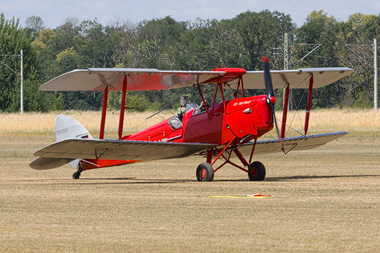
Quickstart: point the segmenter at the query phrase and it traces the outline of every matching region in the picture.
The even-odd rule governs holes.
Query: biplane
[[[79,122],[69,116],[59,115],[56,120],[56,142],[36,151],[34,155],[38,157],[29,164],[31,168],[39,170],[51,169],[67,164],[77,169],[72,177],[77,180],[84,170],[162,159],[178,158],[194,155],[203,155],[206,161],[199,164],[196,170],[197,181],[212,181],[216,172],[227,164],[231,165],[247,173],[250,181],[263,181],[266,175],[265,165],[253,159],[258,154],[304,150],[318,147],[346,134],[346,132],[341,132],[312,135],[307,135],[309,122],[312,94],[313,89],[333,83],[353,72],[352,69],[344,67],[270,71],[268,59],[263,57],[263,71],[247,71],[241,68],[218,68],[211,71],[169,71],[153,69],[105,68],[78,69],[61,75],[40,86],[40,91],[100,91],[104,93],[101,113],[99,138],[95,139]],[[181,97],[181,107],[178,114],[137,133],[123,136],[124,119],[127,91],[158,90],[172,89],[194,85],[202,100],[201,106],[191,103],[185,97]],[[308,93],[304,129],[304,133],[296,137],[285,137],[286,124],[290,89],[307,89]],[[104,139],[108,95],[110,91],[121,91],[121,102],[117,140]],[[284,102],[281,126],[277,125],[275,114],[275,96],[274,89],[284,89]],[[205,85],[213,85],[215,89],[212,103],[207,103],[202,89]],[[258,140],[262,136],[276,127],[277,139],[267,140]],[[266,94],[250,97],[245,94],[247,89],[264,89]],[[227,100],[225,96],[225,89],[233,89],[233,99]]]

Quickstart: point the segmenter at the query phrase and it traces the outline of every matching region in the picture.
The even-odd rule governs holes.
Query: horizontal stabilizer
[[[153,160],[174,158],[185,157],[200,151],[209,149],[218,146],[215,144],[189,143],[177,143],[159,142],[139,141],[107,140],[91,139],[69,139],[51,144],[35,152],[35,156],[46,158],[83,159],[99,159],[122,160],[140,160],[144,161]]]
[[[330,133],[313,135],[292,137],[282,139],[282,140],[277,139],[257,141],[255,149],[255,155],[260,154],[266,154],[282,152],[287,153],[291,151],[296,151],[312,149],[323,145],[331,141],[343,136],[347,134],[347,132],[338,132],[334,133]],[[250,155],[254,142],[249,142],[240,146],[239,151],[244,155]]]
[[[30,167],[36,170],[44,170],[56,168],[64,165],[72,161],[74,159],[58,158],[46,158],[38,157],[29,164]]]

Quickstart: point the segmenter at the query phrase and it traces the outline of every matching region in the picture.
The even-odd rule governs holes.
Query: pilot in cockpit
[[[189,101],[188,96],[181,96],[180,99],[180,107],[179,107],[177,115],[181,122],[183,117],[183,116],[186,112],[187,110],[186,105],[187,107],[188,101]]]
[[[202,106],[199,106],[195,103],[189,103],[189,101],[188,96],[182,96],[180,99],[180,106],[178,109],[177,115],[176,116],[172,116],[168,121],[168,123],[172,129],[176,129],[182,127],[182,120],[184,115],[189,111],[193,109],[194,109],[194,114],[199,113],[201,110]],[[204,107],[203,105],[203,110],[205,110]]]
[[[207,110],[206,109],[207,102],[203,101],[202,101],[200,106],[196,106],[194,111],[193,115],[198,114]]]
[[[177,116],[180,121],[182,121],[183,116],[189,111],[193,109],[194,109],[194,114],[196,114],[205,111],[205,106],[203,101],[199,107],[196,103],[190,103],[188,97],[189,96],[182,96],[180,99],[180,106],[178,110]]]

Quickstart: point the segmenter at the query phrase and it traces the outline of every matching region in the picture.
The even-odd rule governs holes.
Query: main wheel
[[[257,161],[255,161],[249,165],[249,169],[250,173],[248,173],[249,179],[252,181],[262,181],[264,180],[266,175],[266,171],[265,167],[261,162]]]
[[[196,172],[197,180],[200,181],[212,181],[214,177],[214,171],[211,165],[212,164],[206,163],[201,163],[197,168]]]

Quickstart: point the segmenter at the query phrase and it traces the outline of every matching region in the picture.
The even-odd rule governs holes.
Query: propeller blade
[[[273,85],[269,68],[269,64],[268,59],[267,57],[263,57],[264,74],[264,78],[266,91],[266,101],[268,105],[269,106],[270,106],[275,124],[276,129],[279,140],[281,138],[278,125],[277,122],[275,112],[275,105],[276,99],[274,95]]]
[[[268,59],[267,57],[263,57],[264,75],[265,86],[266,90],[267,102],[269,105],[271,97],[274,97],[274,93],[273,88],[272,81],[269,68],[269,64]]]

